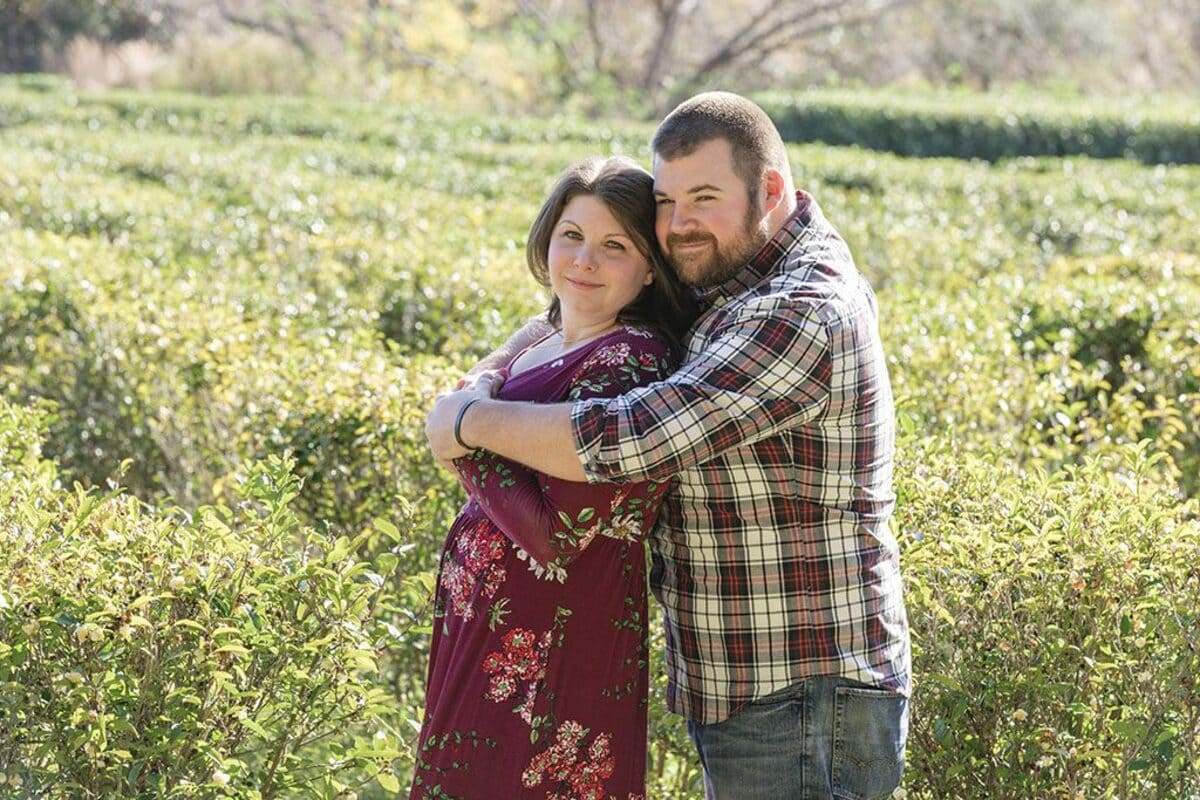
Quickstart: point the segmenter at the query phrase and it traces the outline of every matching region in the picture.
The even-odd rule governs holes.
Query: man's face
[[[691,154],[670,161],[654,156],[654,189],[657,207],[656,232],[661,247],[685,284],[697,287],[716,286],[736,274],[769,240],[768,225],[757,202],[751,202],[749,189],[734,170],[731,144],[723,138],[705,142]]]

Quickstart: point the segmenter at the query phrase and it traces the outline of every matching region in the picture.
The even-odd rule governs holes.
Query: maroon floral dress
[[[418,742],[411,800],[434,798],[461,800],[631,800],[644,797],[647,689],[645,535],[654,522],[666,483],[588,484],[554,479],[483,450],[455,462],[469,499],[451,527],[443,549],[437,592],[423,726]],[[665,342],[643,330],[624,326],[555,360],[519,373],[505,383],[498,396],[507,400],[552,402],[613,395],[668,375],[673,365]]]

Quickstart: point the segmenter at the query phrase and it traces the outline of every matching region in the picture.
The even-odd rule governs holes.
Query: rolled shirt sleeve
[[[819,307],[775,295],[753,301],[720,323],[721,329],[707,333],[708,344],[668,379],[641,387],[614,398],[580,401],[571,408],[575,448],[589,482],[664,480],[692,466],[706,462],[730,450],[804,424],[820,416],[828,403],[833,366],[828,318]]]

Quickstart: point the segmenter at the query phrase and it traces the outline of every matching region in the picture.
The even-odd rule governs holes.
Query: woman
[[[664,483],[583,485],[551,478],[482,450],[454,463],[470,498],[449,531],[442,553],[423,722],[410,797],[478,800],[527,798],[629,800],[644,795],[647,677],[644,535],[655,522]],[[676,364],[679,340],[695,315],[691,299],[656,249],[651,175],[628,159],[596,157],[577,164],[561,176],[538,215],[527,241],[527,262],[535,278],[554,293],[546,316],[556,330],[519,353],[509,364],[499,397],[539,403],[613,395],[666,376]]]

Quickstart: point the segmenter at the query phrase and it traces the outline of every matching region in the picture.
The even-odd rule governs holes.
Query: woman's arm
[[[618,485],[609,483],[589,484],[549,477],[487,451],[480,450],[453,462],[461,481],[491,519],[506,535],[554,577],[563,578],[566,567],[599,535],[625,539],[640,538],[655,519],[666,483],[651,481]],[[570,400],[609,396],[665,376],[670,370],[667,347],[657,340],[631,335],[596,350],[574,376]]]

